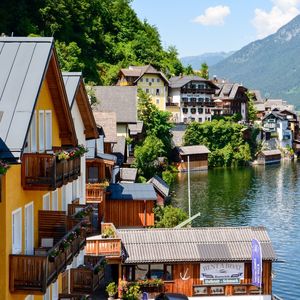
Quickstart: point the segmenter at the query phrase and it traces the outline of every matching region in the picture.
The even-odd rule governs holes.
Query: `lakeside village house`
[[[154,177],[146,184],[135,183],[136,171],[126,168],[126,158],[125,133],[138,139],[143,129],[136,117],[136,111],[132,110],[131,119],[120,121],[118,134],[118,112],[91,110],[81,73],[61,73],[56,55],[53,38],[0,37],[0,155],[1,162],[0,187],[0,299],[11,300],[49,300],[60,299],[79,300],[83,296],[92,296],[103,283],[104,275],[109,276],[121,287],[138,280],[141,290],[153,295],[161,291],[178,292],[195,297],[222,299],[231,295],[243,295],[245,299],[258,299],[270,300],[272,293],[272,263],[276,258],[265,227],[170,229],[149,229],[154,223],[153,208],[155,204],[163,205],[169,193],[168,187],[160,178]],[[261,290],[252,284],[251,255],[251,242],[256,238],[262,246],[262,281]],[[182,161],[187,154],[198,168],[206,165],[198,158],[208,154],[203,149],[182,147]],[[151,279],[159,279],[156,287],[151,286]],[[160,74],[150,71],[163,81]]]

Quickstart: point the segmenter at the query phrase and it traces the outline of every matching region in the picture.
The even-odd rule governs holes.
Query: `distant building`
[[[147,182],[152,184],[156,192],[157,196],[157,204],[161,205],[165,205],[164,204],[169,195],[169,187],[168,185],[163,179],[156,175],[155,175]]]
[[[218,88],[215,84],[208,80],[202,78],[198,76],[190,75],[188,76],[181,76],[171,77],[169,81],[170,82],[169,89],[169,96],[167,104],[167,110],[172,113],[172,119],[174,123],[187,123],[193,121],[202,122],[206,121],[210,121],[212,117],[212,108],[214,107],[214,103],[211,96],[215,93]]]
[[[169,83],[165,75],[150,65],[144,66],[131,66],[126,69],[121,69],[119,73],[119,79],[117,85],[124,86],[136,86],[151,96],[152,102],[161,110],[166,110],[166,102],[168,91],[168,85]]]
[[[248,89],[241,85],[237,83],[229,83],[216,83],[219,89],[217,89],[213,98],[215,105],[216,103],[215,115],[231,116],[235,114],[241,114],[243,122],[248,120],[248,102],[249,100],[247,94]]]
[[[257,163],[260,164],[269,164],[280,163],[281,159],[281,154],[280,150],[263,150],[265,151],[261,151],[257,156]]]
[[[277,138],[279,147],[284,147],[288,146],[292,147],[292,132],[291,132],[288,119],[286,115],[276,111],[273,111],[268,114],[262,119],[262,126],[263,130],[266,134],[266,138],[267,140],[273,137]]]

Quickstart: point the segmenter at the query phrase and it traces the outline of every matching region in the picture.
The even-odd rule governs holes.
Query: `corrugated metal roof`
[[[206,154],[210,153],[209,149],[206,146],[202,145],[196,145],[192,146],[185,146],[179,147],[179,154],[181,155],[185,155],[202,154]]]
[[[137,174],[137,168],[120,168],[120,179],[121,183],[124,182],[135,182]]]
[[[82,73],[80,72],[63,72],[62,75],[65,86],[68,99],[68,101],[71,108],[73,104],[73,103],[75,99],[76,92],[79,86],[80,79],[82,75]]]
[[[253,238],[257,239],[261,242],[263,259],[266,260],[275,260],[276,256],[269,237],[264,227],[202,227],[204,228],[164,229],[119,229],[118,233],[122,240],[125,251],[127,255],[125,263],[143,263],[166,262],[195,261],[195,262],[206,261],[247,261],[251,260],[251,242]]]
[[[135,183],[119,183],[117,184],[110,184],[110,185],[107,189],[108,192],[111,192],[109,199],[116,200],[151,200],[155,201],[157,199],[156,194],[152,185],[151,184]]]
[[[156,175],[155,175],[147,182],[150,183],[154,186],[154,189],[156,189],[166,197],[169,195],[169,187],[168,185],[163,179]]]
[[[53,38],[4,37],[0,37],[0,109],[3,113],[0,124],[0,136],[14,155],[18,157],[24,145],[35,103],[36,102],[50,56],[53,45]]]
[[[93,111],[110,112],[116,112],[116,119],[117,123],[137,123],[137,86],[95,86],[94,88],[96,97],[99,102],[100,103],[93,107]]]

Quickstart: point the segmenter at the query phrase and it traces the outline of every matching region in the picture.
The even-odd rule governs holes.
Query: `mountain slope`
[[[201,68],[201,64],[206,62],[208,66],[212,66],[223,60],[228,57],[234,53],[234,51],[230,51],[232,52],[224,52],[206,53],[195,56],[191,56],[183,57],[180,59],[183,65],[186,67],[190,64],[194,70],[198,70]]]
[[[279,29],[276,33],[269,36],[264,39],[253,42],[239,50],[229,57],[210,68],[210,74],[216,74],[218,78],[224,78],[230,81],[239,82],[251,89],[260,89],[263,96],[274,98],[283,98],[294,104],[300,106],[300,15]]]

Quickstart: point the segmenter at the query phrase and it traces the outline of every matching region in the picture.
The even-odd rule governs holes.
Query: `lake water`
[[[191,172],[191,195],[192,203],[191,207],[192,215],[200,212],[201,216],[193,221],[193,226],[255,226],[262,225],[266,227],[280,262],[273,263],[274,278],[273,283],[273,292],[286,300],[293,300],[300,299],[300,198],[300,163],[284,162],[280,165],[262,166],[234,169],[216,169],[205,172]],[[179,174],[177,183],[174,189],[175,194],[174,200],[179,206],[188,211],[187,174]]]

